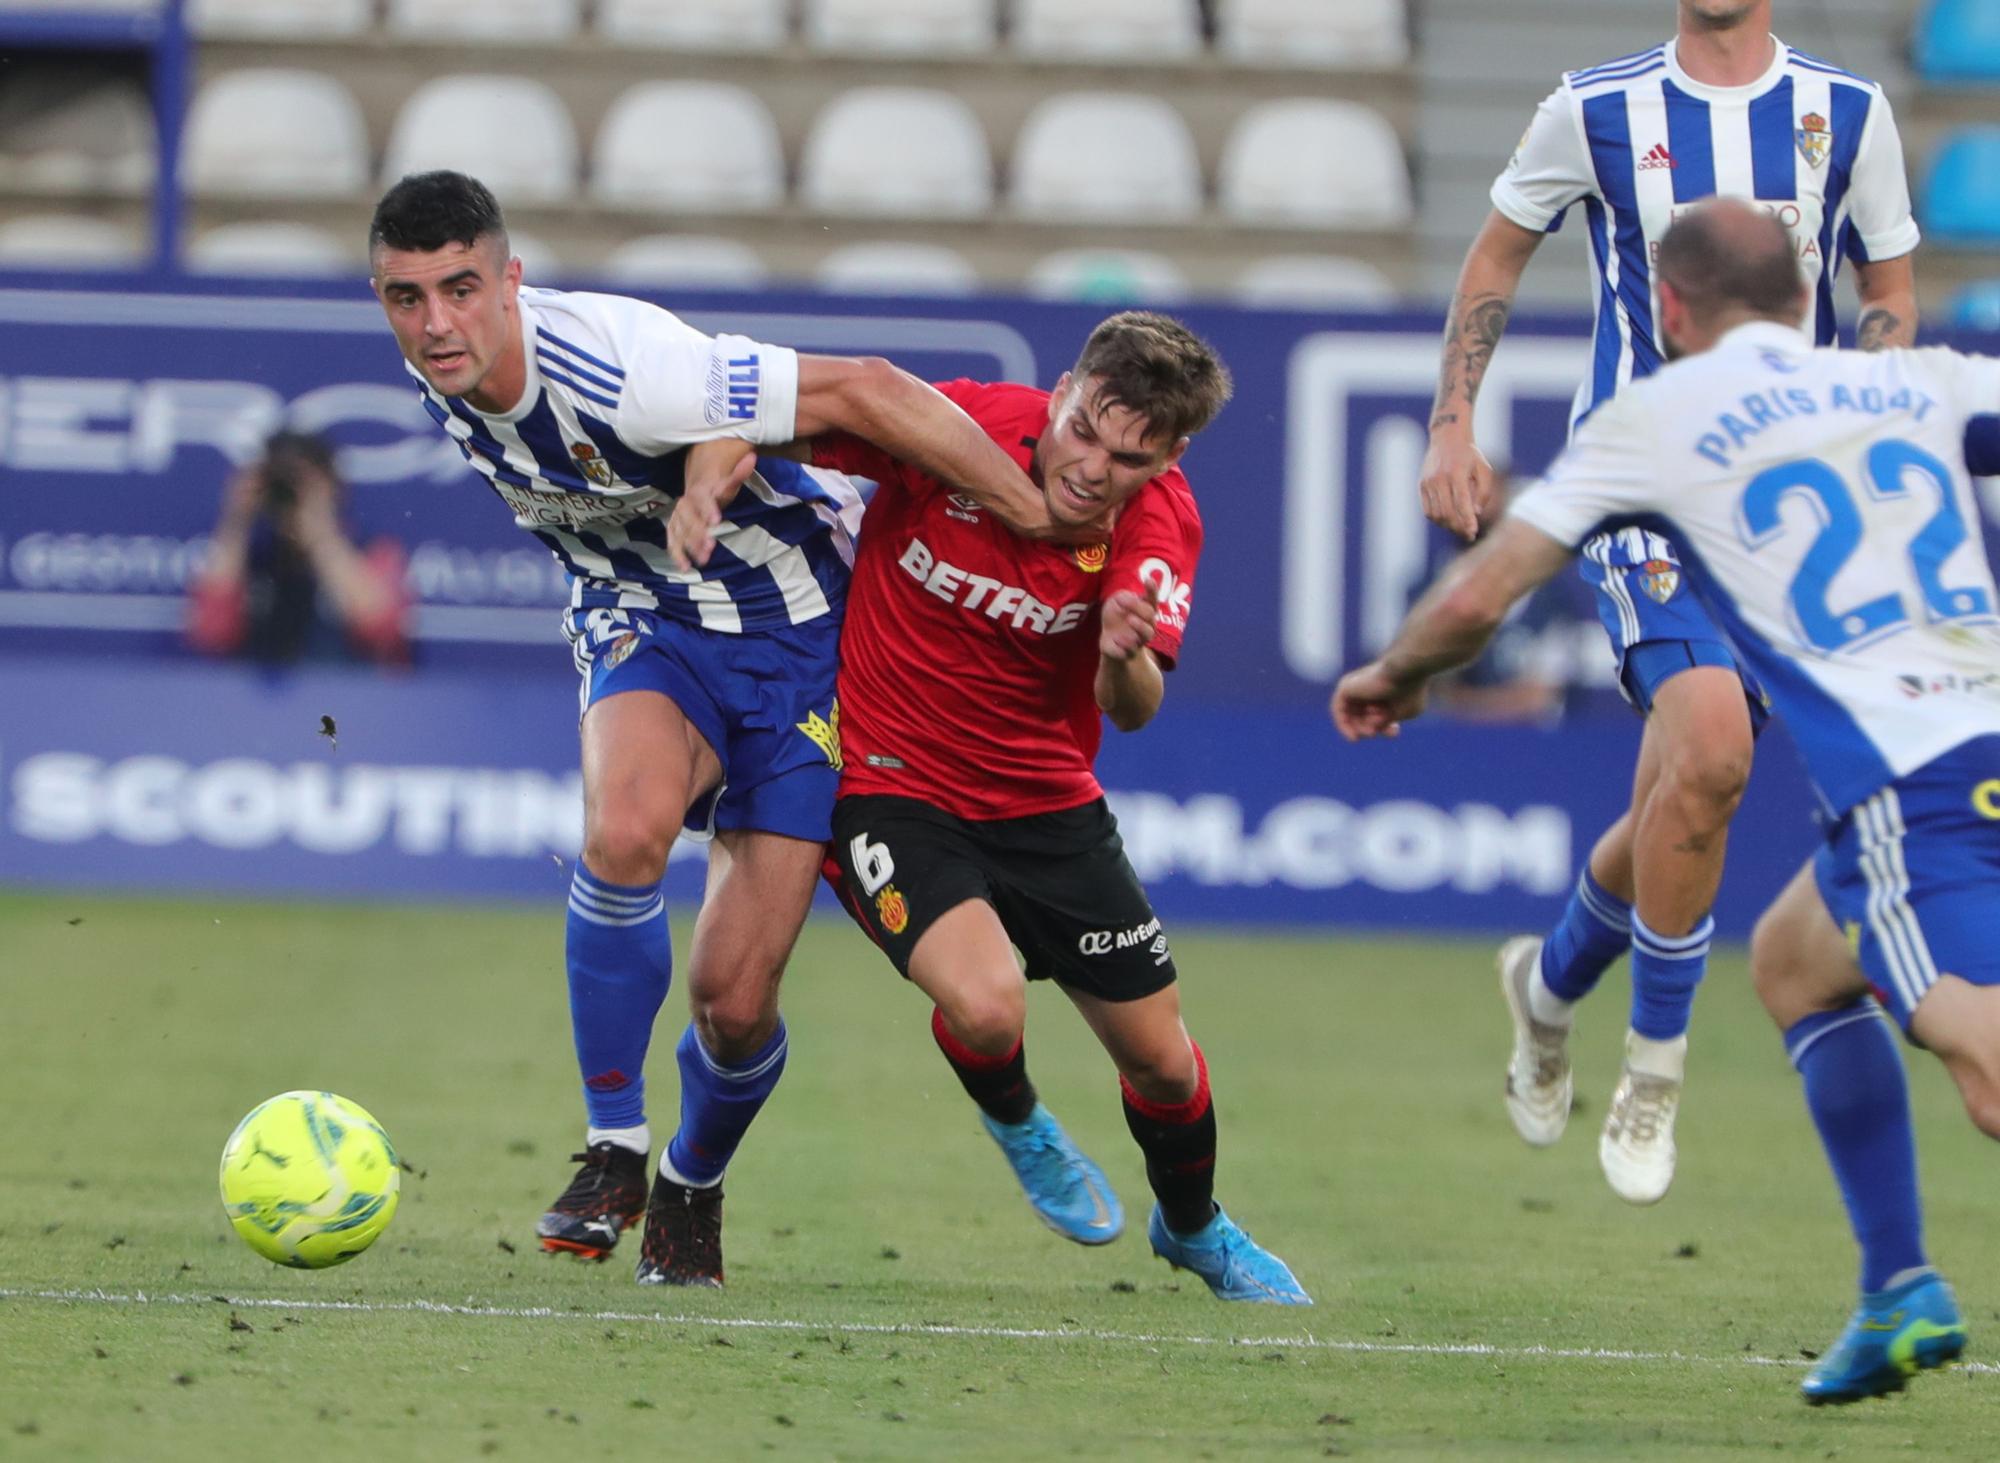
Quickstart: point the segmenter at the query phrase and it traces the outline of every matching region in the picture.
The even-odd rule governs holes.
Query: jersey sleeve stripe
[[[1755,197],[1760,200],[1793,200],[1797,198],[1797,152],[1794,139],[1795,89],[1791,76],[1786,76],[1768,92],[1750,102],[1748,111]]]
[[[623,369],[586,351],[556,334],[538,321],[537,329],[542,341],[575,358],[580,362],[604,371],[622,382],[627,374]]]
[[[544,360],[541,373],[548,379],[561,384],[585,399],[613,410],[618,408],[619,402],[615,399],[589,389],[567,375],[560,372]]]
[[[1629,54],[1591,67],[1570,72],[1567,78],[1572,85],[1590,83],[1595,81],[1612,79],[1614,73],[1622,73],[1654,61],[1664,62],[1664,45],[1657,45],[1646,50]]]
[[[621,389],[621,383],[582,367],[570,360],[547,349],[545,345],[538,344],[536,350],[537,360],[544,365],[559,367],[573,377],[591,384],[616,395]]]
[[[1659,83],[1665,102],[1669,147],[1674,163],[1671,173],[1674,202],[1686,203],[1710,197],[1716,192],[1716,169],[1711,108],[1707,102],[1684,91],[1667,79]]]

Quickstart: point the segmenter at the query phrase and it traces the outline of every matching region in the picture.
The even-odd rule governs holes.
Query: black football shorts
[[[1135,1000],[1170,986],[1178,977],[1166,937],[1124,849],[1115,821],[1103,799],[1072,809],[1011,819],[966,821],[921,800],[885,795],[843,797],[835,805],[829,874],[849,912],[905,976],[916,944],[941,914],[970,899],[990,904],[1025,961],[1025,973],[1110,1001]]]

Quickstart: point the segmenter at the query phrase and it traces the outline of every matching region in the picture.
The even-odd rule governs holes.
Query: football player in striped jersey
[[[689,445],[726,436],[764,445],[840,428],[937,474],[1026,532],[1050,526],[1040,491],[1014,461],[943,395],[881,360],[816,357],[735,335],[707,336],[659,307],[627,297],[526,288],[493,194],[466,175],[436,171],[403,178],[380,200],[369,233],[372,280],[426,410],[513,513],[561,562],[575,586],[564,622],[580,674],[585,843],[570,886],[566,949],[571,1015],[589,1125],[576,1176],[537,1226],[544,1247],[603,1259],[642,1211],[647,1217],[637,1278],[644,1283],[721,1285],[721,1177],[739,1142],[781,1076],[787,1049],[777,987],[818,879],[837,783],[836,649],[862,503],[845,475],[760,455],[715,535],[716,550],[704,567],[676,567],[667,549],[665,522],[683,488]],[[677,1048],[682,1094],[680,1127],[661,1152],[648,1198],[643,1062],[671,972],[670,934],[659,887],[671,845],[683,830],[712,836],[706,892],[688,956],[691,1021]]]
[[[1918,241],[1895,121],[1877,85],[1791,48],[1770,33],[1771,0],[1679,0],[1676,37],[1647,51],[1567,74],[1541,106],[1491,192],[1492,211],[1467,255],[1451,306],[1421,488],[1427,516],[1468,538],[1494,506],[1492,472],[1474,442],[1474,404],[1529,258],[1577,204],[1590,242],[1596,322],[1592,368],[1576,394],[1571,431],[1626,385],[1657,370],[1665,354],[1654,255],[1676,216],[1716,194],[1752,200],[1785,228],[1808,286],[1800,325],[1821,346],[1836,339],[1834,280],[1843,262],[1852,267],[1862,303],[1857,342],[1864,350],[1912,343],[1917,325],[1911,255]],[[1502,947],[1499,974],[1515,1031],[1506,1100],[1517,1130],[1530,1144],[1553,1144],[1565,1128],[1572,1095],[1567,1043],[1574,1008],[1621,953],[1632,950],[1633,999],[1623,1071],[1600,1136],[1599,1159],[1614,1190],[1633,1203],[1657,1202],[1671,1184],[1690,1013],[1704,968],[1729,824],[1746,782],[1766,697],[1687,589],[1672,542],[1659,534],[1634,529],[1593,539],[1582,552],[1627,698],[1647,719],[1629,809],[1596,843],[1561,919],[1545,939],[1519,938]]]

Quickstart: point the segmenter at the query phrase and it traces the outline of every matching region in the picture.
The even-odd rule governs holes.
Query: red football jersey
[[[1094,700],[1101,598],[1121,589],[1156,591],[1160,601],[1153,650],[1169,666],[1177,655],[1186,625],[1202,531],[1192,492],[1177,468],[1151,481],[1122,506],[1109,545],[1059,545],[1022,539],[966,497],[856,439],[833,433],[815,444],[814,463],[875,480],[880,486],[863,519],[842,639],[838,690],[844,793],[915,797],[969,820],[1011,818],[1078,807],[1102,795],[1092,767],[1101,739],[1101,714]],[[939,386],[1026,469],[1048,420],[1049,393],[1029,387],[960,381]]]

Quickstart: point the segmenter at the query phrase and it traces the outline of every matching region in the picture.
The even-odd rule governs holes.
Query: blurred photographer
[[[268,440],[262,459],[240,470],[229,482],[204,566],[189,595],[188,643],[207,654],[240,656],[267,665],[343,659],[402,665],[408,661],[408,600],[403,549],[385,538],[363,550],[352,540],[342,520],[345,489],[336,473],[331,445],[316,435],[282,431]]]

